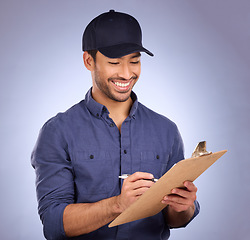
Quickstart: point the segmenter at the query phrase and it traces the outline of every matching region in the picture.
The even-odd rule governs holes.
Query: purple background
[[[156,55],[152,58],[142,54],[142,75],[135,89],[140,101],[149,107],[175,121],[179,127],[185,143],[186,157],[190,156],[198,141],[207,140],[207,149],[214,152],[228,148],[228,152],[195,182],[198,188],[198,199],[201,205],[201,213],[186,229],[173,230],[170,239],[237,240],[249,239],[250,191],[249,184],[249,162],[250,82],[250,2],[246,0],[212,0],[208,1],[196,0],[182,1],[158,0],[116,1],[106,0],[102,1],[92,0],[58,1],[9,0],[0,2],[0,82],[0,110],[1,114],[0,137],[1,151],[0,184],[1,193],[0,238],[6,240],[44,239],[41,225],[37,212],[37,205],[35,193],[35,174],[30,165],[30,154],[34,145],[40,128],[46,120],[60,111],[64,111],[72,105],[80,101],[91,86],[91,76],[82,63],[81,40],[82,33],[87,23],[99,14],[110,9],[126,12],[136,17],[142,26],[145,46]]]

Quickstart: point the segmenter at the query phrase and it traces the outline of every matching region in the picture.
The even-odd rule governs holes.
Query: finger
[[[191,198],[192,200],[196,200],[196,196],[197,188],[193,183],[189,181],[185,181],[184,184],[185,188],[184,189],[182,188],[176,188],[171,191],[172,194],[176,194],[185,198]]]
[[[165,196],[162,201],[163,204],[174,206],[175,208],[179,205],[183,205],[179,207],[181,208],[187,208],[191,206],[193,206],[196,196],[195,194],[189,197],[190,198],[185,198],[175,194],[172,194]]]
[[[194,201],[196,198],[196,192],[191,192],[187,190],[183,189],[176,188],[171,191],[172,194],[177,195],[183,198],[190,199]]]
[[[185,199],[177,196],[168,195],[167,197],[166,195],[162,201],[162,203],[167,205],[171,207],[171,208],[177,212],[185,211],[189,209],[190,208],[195,208],[194,203],[193,201],[189,199]]]
[[[185,211],[188,207],[187,205],[182,204],[170,201],[171,200],[165,200],[165,198],[164,198],[161,203],[166,205],[167,206],[171,207],[171,208],[177,212]]]
[[[135,182],[129,182],[123,185],[122,190],[123,191],[127,192],[131,192],[141,188],[144,188],[149,189],[154,183],[154,182],[146,180],[139,180]],[[135,195],[137,194],[132,194]]]
[[[143,180],[138,180],[132,184],[132,188],[135,190],[141,188],[145,188],[143,187],[147,188],[150,188],[154,183],[153,181]]]
[[[133,182],[143,179],[147,179],[150,180],[154,177],[151,173],[143,172],[135,172],[135,173],[129,176],[126,180]]]
[[[125,182],[126,179],[125,178],[122,188],[122,193],[123,193],[128,196],[133,196],[140,195],[142,194],[135,192],[136,193],[132,192],[138,189],[144,188],[146,189],[142,191],[145,192],[145,190],[150,188],[154,183],[154,182],[146,180],[138,180],[133,182],[129,181],[127,181]]]
[[[133,195],[136,197],[143,195],[149,188],[147,187],[143,187],[139,188],[133,191]]]
[[[124,195],[127,199],[133,199],[138,197],[145,193],[149,188],[147,187],[142,187],[131,191],[125,192]]]
[[[173,194],[172,194],[165,196],[163,199],[163,200],[165,203],[166,204],[173,204],[173,203],[177,204],[186,205],[187,203],[187,199],[184,198],[180,196]]]
[[[193,182],[189,181],[185,181],[184,184],[184,185],[187,189],[188,191],[193,192],[197,192],[197,188]]]

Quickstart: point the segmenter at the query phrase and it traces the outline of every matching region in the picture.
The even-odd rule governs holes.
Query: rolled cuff
[[[65,208],[68,204],[65,203],[54,206],[50,206],[44,214],[42,219],[44,235],[45,236],[47,240],[62,240],[67,239],[64,229],[63,224],[63,213]]]
[[[194,202],[195,209],[194,213],[192,217],[187,223],[182,226],[178,227],[179,228],[185,228],[198,214],[200,210],[200,206],[198,201],[196,199]]]

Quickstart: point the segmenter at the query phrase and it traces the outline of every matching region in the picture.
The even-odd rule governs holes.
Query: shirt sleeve
[[[169,170],[174,164],[175,164],[180,161],[184,159],[184,146],[182,138],[177,127],[176,126],[176,131],[173,145],[170,158],[170,163],[168,167]],[[186,227],[198,214],[200,210],[200,206],[198,201],[196,200],[195,199],[194,206],[195,204],[195,209],[194,214],[190,220],[190,221],[184,225],[180,227]]]
[[[66,239],[66,238],[63,226],[63,214],[65,207],[69,204],[74,202],[74,192],[73,171],[67,149],[67,143],[62,133],[50,123],[48,121],[43,127],[40,132],[36,145],[32,153],[31,160],[32,166],[34,167],[36,174],[36,187],[38,203],[38,210],[43,226],[44,234],[47,239]]]
[[[178,129],[176,125],[173,125],[176,127],[172,130],[174,131],[170,133],[174,134],[172,135],[173,141],[171,150],[168,165],[168,170],[175,164],[180,161],[184,159],[184,146],[182,138]]]

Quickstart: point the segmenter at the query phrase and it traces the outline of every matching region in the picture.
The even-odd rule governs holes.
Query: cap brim
[[[141,46],[136,44],[132,44],[124,43],[125,44],[121,44],[113,46],[105,47],[97,49],[105,56],[109,58],[119,58],[132,53],[139,52],[144,52],[151,56],[154,56],[153,53]]]

